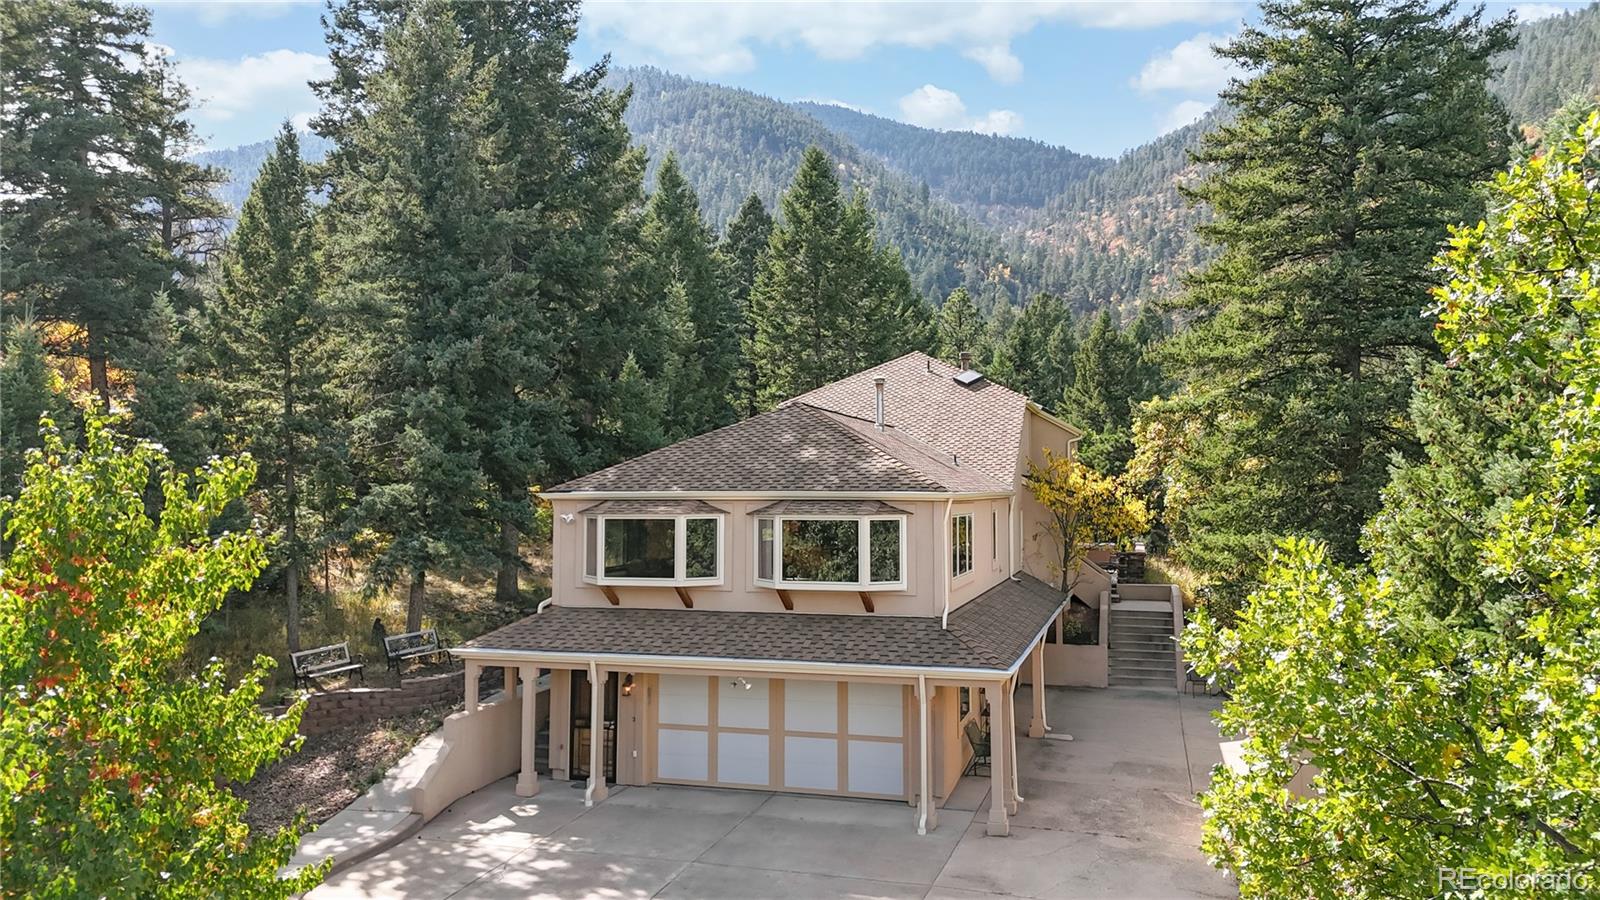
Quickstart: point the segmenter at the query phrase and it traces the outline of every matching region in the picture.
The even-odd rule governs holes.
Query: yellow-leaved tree
[[[1045,450],[1043,465],[1030,461],[1027,481],[1031,494],[1048,512],[1044,530],[1058,551],[1051,564],[1052,574],[1058,577],[1062,592],[1071,594],[1089,548],[1099,543],[1121,543],[1147,532],[1151,518],[1143,501],[1116,479],[1102,474],[1068,455],[1057,455]]]

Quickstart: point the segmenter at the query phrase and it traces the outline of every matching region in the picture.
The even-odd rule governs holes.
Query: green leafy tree
[[[181,141],[170,140],[186,109],[187,96],[148,40],[150,13],[144,8],[101,0],[69,4],[34,0],[0,5],[0,157],[6,159],[0,181],[0,243],[7,248],[0,286],[10,301],[29,305],[42,324],[62,326],[60,348],[87,361],[91,386],[104,409],[111,407],[113,365],[142,339],[153,296],[185,267],[174,251],[191,246],[179,233],[164,234],[165,213],[212,177],[182,158]]]
[[[1208,135],[1195,159],[1213,170],[1191,193],[1215,213],[1201,233],[1221,247],[1221,256],[1191,277],[1178,306],[1191,311],[1195,323],[1166,343],[1161,359],[1185,389],[1153,412],[1202,424],[1169,476],[1185,485],[1187,524],[1177,522],[1180,555],[1198,568],[1247,588],[1276,535],[1298,533],[1325,540],[1336,559],[1356,559],[1360,529],[1376,510],[1392,454],[1414,455],[1417,443],[1407,413],[1415,365],[1436,351],[1426,308],[1432,253],[1449,225],[1476,216],[1482,202],[1473,185],[1505,164],[1505,113],[1485,88],[1493,55],[1510,46],[1508,23],[1483,24],[1480,11],[1460,12],[1453,2],[1350,0],[1274,0],[1263,4],[1261,25],[1248,27],[1220,51],[1249,74],[1222,94],[1237,115]]]
[[[972,353],[975,359],[983,357],[984,321],[971,294],[964,286],[953,291],[945,300],[939,311],[937,321],[938,347],[936,355],[945,360],[954,363],[962,352]]]
[[[1593,186],[1600,173],[1600,112],[1581,128],[1494,181],[1487,221],[1457,229],[1438,261],[1446,282],[1437,291],[1440,342],[1459,378],[1424,377],[1427,455],[1399,472],[1370,538],[1373,567],[1353,571],[1334,564],[1322,546],[1301,539],[1284,543],[1233,629],[1204,614],[1185,636],[1187,651],[1202,673],[1235,672],[1219,718],[1224,730],[1245,734],[1243,771],[1219,771],[1205,795],[1204,848],[1236,875],[1244,896],[1480,896],[1470,886],[1441,881],[1441,868],[1568,877],[1581,892],[1600,879],[1600,810],[1592,790],[1600,781],[1600,709],[1595,700],[1600,648],[1600,413],[1600,226]],[[1459,438],[1509,460],[1480,459],[1490,470],[1467,479],[1451,444]],[[1285,786],[1304,764],[1313,768],[1306,796],[1291,796]],[[1461,433],[1462,411],[1477,408],[1486,422]],[[1434,523],[1422,523],[1418,505],[1433,504]]]
[[[739,416],[748,417],[758,413],[758,383],[753,354],[755,331],[755,313],[752,302],[754,285],[769,243],[774,224],[771,216],[757,194],[750,194],[728,224],[718,248],[727,291],[739,311],[740,367],[735,381],[733,404]]]
[[[683,340],[670,349],[672,374],[671,405],[665,420],[675,438],[689,437],[729,423],[735,418],[730,402],[740,364],[739,311],[728,292],[710,233],[700,218],[698,199],[680,170],[675,157],[669,153],[657,172],[657,186],[646,207],[642,232],[642,250],[648,257],[647,293],[673,321],[672,330],[683,334]],[[681,292],[682,305],[667,303],[669,292]]]
[[[333,525],[323,514],[319,528],[314,501],[327,495],[322,485],[340,482],[344,444],[340,429],[341,417],[333,397],[334,367],[324,335],[335,326],[318,281],[310,183],[293,129],[285,123],[247,198],[222,263],[218,296],[209,311],[219,413],[227,418],[231,450],[249,452],[262,468],[251,502],[273,528],[275,565],[281,570],[286,614],[286,639],[291,652],[299,651],[300,583],[308,558]]]
[[[117,442],[99,418],[89,419],[84,449],[70,449],[53,430],[46,430],[43,448],[32,450],[21,496],[0,505],[9,552],[0,576],[0,681],[7,697],[0,721],[1,777],[7,801],[0,805],[0,874],[8,894],[36,897],[126,896],[289,897],[313,888],[327,867],[315,865],[287,879],[278,876],[298,844],[298,826],[265,833],[244,824],[245,802],[227,787],[296,748],[300,707],[276,718],[258,708],[270,658],[260,657],[249,674],[230,689],[220,660],[197,672],[183,668],[187,643],[230,591],[246,589],[266,562],[260,539],[250,534],[211,532],[211,525],[226,505],[242,496],[254,471],[248,458],[217,460],[190,476],[178,473],[155,446]],[[145,507],[145,489],[153,473],[161,486],[158,520]]]

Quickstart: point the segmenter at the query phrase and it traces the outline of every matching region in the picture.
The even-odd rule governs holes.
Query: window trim
[[[784,590],[845,591],[903,591],[908,589],[908,531],[906,514],[878,514],[857,516],[816,514],[781,514],[754,516],[752,548],[752,576],[756,586]],[[789,581],[783,578],[783,522],[803,520],[826,521],[854,521],[858,523],[858,582]],[[871,582],[871,564],[870,545],[871,523],[876,521],[890,521],[898,523],[899,541],[899,580],[886,582]],[[761,556],[760,528],[763,520],[773,521],[773,577],[769,579],[760,578]]]
[[[950,517],[951,529],[950,539],[951,553],[951,578],[952,584],[971,575],[975,570],[975,539],[973,534],[974,516],[972,512],[954,514]],[[957,571],[957,564],[959,557],[957,537],[958,521],[966,519],[965,527],[966,541],[966,570]]]
[[[725,514],[699,512],[693,513],[658,514],[596,515],[585,516],[583,579],[584,583],[608,586],[643,587],[706,586],[722,585],[726,576]],[[669,578],[615,578],[604,575],[605,525],[611,520],[625,521],[640,520],[668,520],[674,522],[674,576]],[[707,519],[716,521],[716,574],[711,577],[686,578],[687,564],[687,520]],[[594,574],[589,574],[590,556],[587,538],[588,521],[596,521],[597,537],[594,549]]]

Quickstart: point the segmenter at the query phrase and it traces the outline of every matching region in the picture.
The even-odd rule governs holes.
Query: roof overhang
[[[632,500],[618,499],[601,501],[579,512],[586,515],[653,515],[657,516],[678,515],[725,515],[727,512],[699,499],[652,500]]]
[[[750,511],[746,514],[753,516],[794,515],[798,516],[815,515],[869,516],[898,516],[910,515],[911,511],[899,508],[880,500],[786,499],[774,502]]]
[[[1030,399],[1027,403],[1028,408],[1044,420],[1056,426],[1069,434],[1076,440],[1084,437],[1083,432],[1061,419],[1047,412],[1036,402]]]
[[[543,500],[614,500],[629,499],[652,500],[680,500],[687,498],[706,500],[763,500],[808,499],[909,501],[943,501],[948,499],[967,500],[1006,498],[1013,496],[1014,490],[1003,490],[960,492],[938,491],[856,492],[844,491],[715,491],[664,490],[660,491],[541,491],[536,495]]]
[[[625,664],[654,669],[734,669],[778,675],[818,674],[905,679],[927,676],[981,680],[1004,680],[1019,669],[1026,655],[1007,669],[849,664],[796,660],[763,660],[717,657],[691,657],[632,654],[552,652],[457,647],[448,649],[456,657],[489,664],[530,663],[560,667],[582,668],[594,661],[608,668]],[[1045,635],[1041,629],[1039,639]]]

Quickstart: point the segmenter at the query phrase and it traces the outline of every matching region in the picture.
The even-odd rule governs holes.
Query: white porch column
[[[986,833],[991,836],[1009,836],[1009,824],[1007,799],[1009,787],[1005,772],[1009,757],[1007,746],[1009,742],[1004,719],[1005,704],[1003,694],[1004,684],[986,683],[983,687],[983,697],[989,707],[990,753],[991,780],[989,814]]]
[[[589,740],[590,744],[589,778],[585,796],[585,806],[590,807],[606,798],[608,794],[604,770],[604,745],[603,722],[605,693],[604,688],[605,672],[597,667],[597,663],[591,662],[588,671],[591,699]]]
[[[1029,731],[1029,738],[1042,738],[1049,729],[1045,716],[1045,692],[1044,645],[1042,641],[1035,645],[1032,657],[1032,670],[1031,674],[1033,707]]]
[[[540,669],[536,666],[522,666],[520,670],[522,681],[521,710],[521,768],[515,790],[516,796],[529,797],[537,795],[540,788],[536,769],[535,756],[537,734],[536,709],[537,683]],[[514,673],[516,669],[508,667],[508,673]]]
[[[937,812],[932,796],[932,735],[929,687],[925,676],[919,676],[917,687],[919,710],[919,757],[920,767],[918,829],[918,835],[925,835],[937,828]]]
[[[1017,727],[1015,705],[1015,691],[1020,680],[1014,676],[1007,686],[1005,692],[1006,722],[1009,756],[1007,765],[1008,775],[1006,782],[1007,791],[1006,798],[1008,813],[1015,815],[1023,799],[1019,792]]]
[[[464,699],[465,711],[470,714],[479,711],[479,687],[480,663],[467,659],[464,663]]]

